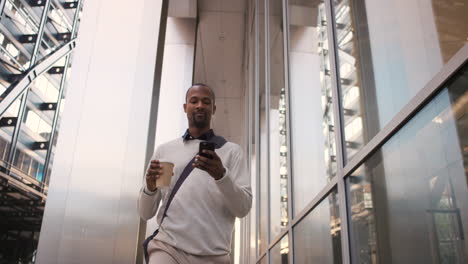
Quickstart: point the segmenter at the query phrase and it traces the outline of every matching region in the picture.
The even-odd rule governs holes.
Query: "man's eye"
[[[203,103],[206,104],[211,104],[211,100],[203,100]]]

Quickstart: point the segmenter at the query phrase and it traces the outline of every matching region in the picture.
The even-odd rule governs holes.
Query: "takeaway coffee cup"
[[[166,187],[170,185],[173,174],[174,163],[161,161],[160,163],[162,166],[162,174],[156,181],[156,186],[157,188],[162,187]]]

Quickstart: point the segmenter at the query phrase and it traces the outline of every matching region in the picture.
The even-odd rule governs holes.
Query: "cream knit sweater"
[[[215,151],[221,159],[223,164],[226,169],[226,173],[224,177],[216,181],[206,172],[196,168],[191,173],[177,192],[168,210],[167,215],[159,229],[159,234],[154,238],[171,245],[188,253],[198,255],[222,255],[230,252],[231,235],[234,223],[235,217],[241,218],[248,214],[252,203],[250,180],[246,165],[246,159],[239,145],[229,142]],[[157,189],[154,193],[149,192],[144,184],[140,192],[138,207],[140,215],[145,221],[151,218],[158,212],[156,221],[160,223],[170,192],[188,162],[197,154],[200,140],[185,140],[179,138],[161,145],[157,148],[152,158],[161,161],[169,161],[175,164],[173,178],[169,187]]]

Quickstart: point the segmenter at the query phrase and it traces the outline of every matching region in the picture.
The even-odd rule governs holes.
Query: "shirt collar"
[[[187,140],[192,140],[196,139],[203,140],[209,140],[213,137],[215,136],[213,129],[211,129],[197,138],[192,137],[189,132],[189,130],[188,128],[182,137],[184,141]]]

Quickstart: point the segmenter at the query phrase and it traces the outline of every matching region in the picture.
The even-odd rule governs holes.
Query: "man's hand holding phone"
[[[223,165],[221,160],[214,150],[214,144],[210,145],[213,143],[208,142],[200,142],[200,149],[199,153],[195,156],[195,162],[191,165],[205,171],[216,180],[221,179],[225,173],[225,169]],[[210,144],[206,144],[206,143],[210,143]]]

